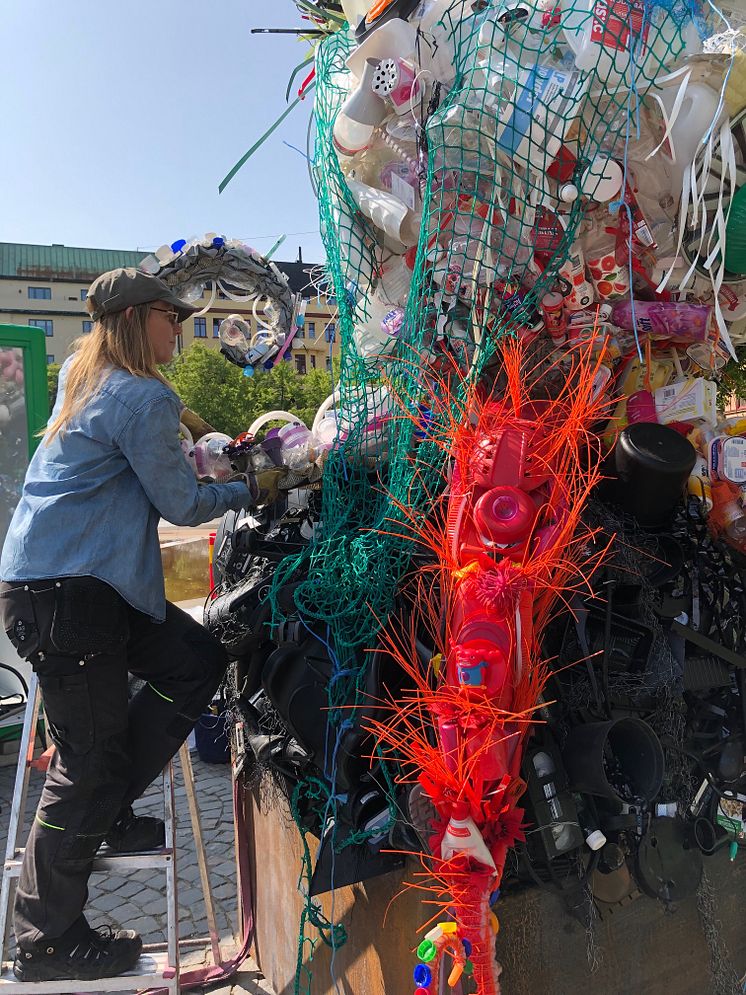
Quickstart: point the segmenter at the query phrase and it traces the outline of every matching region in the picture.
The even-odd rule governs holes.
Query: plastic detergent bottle
[[[441,843],[441,859],[448,860],[456,854],[463,854],[474,859],[479,862],[495,869],[494,861],[476,825],[470,816],[468,802],[455,802],[452,814]]]

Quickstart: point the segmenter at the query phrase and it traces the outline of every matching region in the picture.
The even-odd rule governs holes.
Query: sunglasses
[[[180,326],[181,322],[177,312],[160,308],[152,307],[150,311],[157,311],[166,315],[167,319],[173,327]]]

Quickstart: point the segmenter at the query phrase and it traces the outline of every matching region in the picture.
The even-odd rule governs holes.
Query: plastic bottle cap
[[[463,967],[463,974],[468,977],[472,975],[474,970],[474,966],[472,960],[466,960]]]
[[[601,830],[593,830],[586,838],[586,843],[591,850],[596,851],[602,848],[606,844],[607,840],[605,836]]]
[[[493,913],[491,913],[490,918],[490,926],[494,934],[497,935],[499,932],[500,927],[498,917]]]
[[[621,191],[623,180],[623,169],[613,160],[597,156],[583,174],[581,185],[581,190],[584,195],[599,203],[612,200]]]
[[[573,183],[567,183],[562,185],[559,191],[559,199],[564,203],[572,203],[578,198],[579,194],[578,188]]]
[[[424,964],[419,964],[414,968],[413,975],[415,984],[420,990],[429,986],[432,980],[432,973],[429,967]]]
[[[430,940],[425,939],[421,942],[417,949],[416,955],[422,962],[429,962],[435,959],[437,955],[437,946]]]

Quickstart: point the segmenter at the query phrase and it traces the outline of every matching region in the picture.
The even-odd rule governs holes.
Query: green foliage
[[[244,377],[242,370],[230,363],[218,352],[196,341],[162,370],[186,405],[207,421],[217,430],[234,437],[246,430],[257,417],[271,410],[287,410],[296,415],[310,427],[318,407],[332,391],[332,382],[336,374],[315,369],[304,375],[299,374],[290,363],[282,362],[270,371],[255,373],[253,377]]]
[[[732,396],[742,399],[746,398],[746,348],[742,347],[736,349],[738,357],[738,362],[730,361],[722,371],[718,387],[718,403],[720,407],[724,407]]]
[[[61,368],[61,364],[55,363],[47,364],[47,383],[49,402],[49,407],[50,415],[54,405],[57,394],[59,374]]]

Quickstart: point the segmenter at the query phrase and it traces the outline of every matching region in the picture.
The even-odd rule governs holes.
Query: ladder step
[[[85,981],[81,980],[34,982],[19,982],[12,973],[12,962],[3,962],[0,977],[0,991],[5,995],[27,995],[31,992],[41,995],[74,995],[85,992],[97,993],[104,992],[124,992],[154,988],[164,988],[173,977],[173,968],[168,965],[166,952],[143,954],[131,972],[113,978]]]
[[[104,871],[115,872],[119,869],[126,868],[132,870],[164,867],[173,861],[173,851],[170,847],[159,850],[140,853],[122,854],[107,854],[105,850],[100,851],[100,855],[94,858],[93,871]],[[16,859],[6,860],[3,865],[8,876],[14,878],[19,876],[22,863],[24,850],[21,848],[16,851]]]

